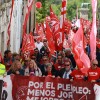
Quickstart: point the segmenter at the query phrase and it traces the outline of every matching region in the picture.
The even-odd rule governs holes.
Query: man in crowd
[[[89,70],[88,71],[88,76],[87,76],[89,81],[92,82],[100,82],[100,68],[96,65],[98,65],[98,61],[95,59],[91,61],[91,66]]]
[[[61,78],[68,79],[70,78],[70,75],[73,70],[71,67],[71,60],[67,58],[65,58],[64,63],[64,68],[63,68],[59,71],[59,75]]]

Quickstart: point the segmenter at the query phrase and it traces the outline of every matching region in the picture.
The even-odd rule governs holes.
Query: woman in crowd
[[[17,60],[13,62],[10,68],[7,72],[7,75],[14,74],[24,75],[24,70],[20,67],[22,67],[21,62],[18,60]]]
[[[29,75],[36,76],[42,76],[42,72],[41,71],[34,60],[30,60],[29,65]]]
[[[23,71],[24,69],[24,74],[25,76],[29,76],[29,68],[30,58],[24,58],[26,59],[22,61],[25,61],[22,63],[24,63],[22,67]]]
[[[49,76],[56,77],[58,75],[56,75],[55,71],[52,70],[52,64],[51,63],[47,63],[45,66],[46,70],[43,76]]]

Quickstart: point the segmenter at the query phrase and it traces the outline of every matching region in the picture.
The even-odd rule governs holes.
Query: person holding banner
[[[68,79],[70,78],[70,75],[73,70],[71,67],[71,60],[69,58],[65,58],[64,61],[64,68],[59,71],[59,75],[61,78]]]
[[[40,69],[37,65],[34,60],[30,60],[29,65],[29,75],[34,76],[42,76],[42,73]]]
[[[7,75],[13,74],[20,75],[24,75],[24,70],[22,68],[21,62],[18,60],[17,60],[13,62],[10,68],[7,72]]]
[[[54,65],[55,69],[59,72],[63,67],[64,69],[63,64],[63,58],[61,54],[58,54],[57,57],[56,61]]]
[[[41,60],[41,64],[40,67],[42,74],[42,76],[45,76],[45,74],[47,70],[46,71],[47,67],[46,69],[46,64],[50,63],[50,60],[48,56],[43,56]],[[55,74],[56,71],[53,65],[52,66],[52,72],[54,72]]]
[[[57,73],[53,71],[52,68],[52,64],[51,63],[47,63],[45,66],[46,70],[43,76],[47,76],[56,77],[57,75],[55,74]]]
[[[100,82],[100,68],[98,66],[98,61],[95,59],[91,61],[91,66],[89,70],[88,71],[88,77],[87,75],[88,81],[89,81],[93,83],[96,82]]]
[[[30,58],[25,58],[24,61],[24,65],[23,63],[22,69],[24,70],[24,74],[25,76],[29,76],[29,68]]]
[[[85,73],[82,73],[80,69],[78,68],[74,70],[73,70],[71,74],[70,75],[70,81],[74,81],[72,80],[77,81],[86,81]]]

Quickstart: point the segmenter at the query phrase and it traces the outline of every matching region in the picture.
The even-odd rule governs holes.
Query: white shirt
[[[42,48],[43,44],[42,42],[37,43],[39,42],[37,42],[35,43],[36,49],[37,47],[40,53],[40,49]]]

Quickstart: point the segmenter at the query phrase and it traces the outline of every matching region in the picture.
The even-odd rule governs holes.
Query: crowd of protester
[[[47,41],[45,38],[42,43],[40,40],[37,40],[36,43],[36,48],[34,49],[34,53],[32,53],[30,57],[25,58],[22,53],[19,54],[15,53],[11,54],[13,53],[9,50],[6,50],[4,53],[3,61],[2,59],[0,62],[0,70],[7,70],[2,72],[2,74],[6,75],[17,74],[25,76],[35,76],[44,77],[48,76],[49,77],[69,79],[71,81],[77,80],[80,81],[84,80],[85,81],[96,82],[100,82],[100,65],[98,64],[98,60],[95,60],[97,59],[91,61],[91,65],[90,69],[89,69],[87,74],[82,73],[78,67],[76,63],[73,55],[70,48],[64,49],[63,50],[63,51],[56,52],[55,55],[51,56],[49,55],[50,53],[48,48]],[[5,65],[5,69],[2,69],[1,65]],[[100,60],[99,56],[96,56],[99,58],[96,58]]]

